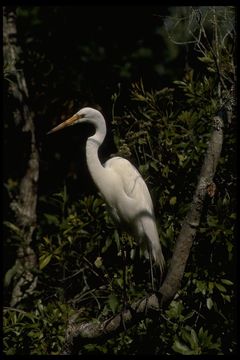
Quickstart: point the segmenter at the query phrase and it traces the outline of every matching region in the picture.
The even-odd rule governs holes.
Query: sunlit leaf
[[[97,257],[94,263],[97,268],[101,268],[102,264],[103,264],[102,259],[101,257]]]
[[[169,203],[171,205],[175,205],[177,200],[177,198],[178,197],[174,196],[170,198]]]
[[[194,351],[190,349],[187,345],[185,345],[178,340],[175,340],[173,345],[172,348],[174,351],[183,355],[190,355],[194,354]]]
[[[210,311],[213,305],[213,302],[211,298],[207,298],[206,302],[207,306],[207,307]]]
[[[235,284],[231,281],[227,279],[221,279],[221,282],[225,284],[226,285],[232,285]]]
[[[44,255],[40,257],[39,262],[39,266],[40,270],[41,270],[48,265],[52,257],[52,254],[47,254],[49,255]]]
[[[227,291],[225,287],[219,283],[215,283],[215,286],[222,292],[226,292]]]

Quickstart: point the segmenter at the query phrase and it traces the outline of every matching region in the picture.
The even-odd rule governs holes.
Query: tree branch
[[[199,224],[205,196],[206,196],[209,186],[213,185],[213,180],[218,162],[220,157],[223,139],[223,122],[221,116],[216,116],[213,120],[213,129],[201,170],[198,182],[190,208],[185,218],[180,232],[177,239],[167,275],[159,291],[158,295],[154,294],[133,303],[129,308],[124,310],[120,313],[102,322],[87,322],[77,323],[76,319],[77,315],[69,321],[66,335],[66,339],[62,354],[71,354],[73,350],[73,346],[79,350],[81,344],[92,339],[105,339],[132,326],[139,321],[152,313],[156,314],[162,307],[167,305],[173,298],[180,287],[190,250]]]
[[[209,187],[213,182],[213,179],[220,156],[223,142],[223,122],[220,116],[216,116],[213,120],[213,129],[201,170],[198,182],[190,208],[185,218],[180,232],[178,236],[168,272],[160,291],[162,295],[162,301],[163,303],[171,300],[180,286],[191,247],[198,227],[200,223],[200,219],[203,206],[204,199]]]
[[[4,57],[4,65],[6,78],[10,75],[13,80],[9,84],[8,90],[9,98],[14,99],[14,104],[11,121],[13,119],[16,131],[19,129],[21,131],[15,139],[16,163],[19,167],[19,172],[23,171],[23,175],[20,181],[19,189],[17,197],[11,201],[10,207],[13,211],[16,223],[22,234],[21,240],[21,244],[18,249],[16,262],[13,268],[16,269],[15,273],[13,277],[14,282],[11,302],[11,306],[15,306],[20,301],[34,290],[37,282],[37,278],[33,273],[37,263],[36,257],[31,245],[33,234],[36,227],[37,190],[39,174],[39,158],[35,135],[35,128],[32,114],[27,103],[29,95],[25,78],[23,71],[16,68],[20,58],[21,49],[17,44],[17,34],[15,9],[4,7],[3,26],[3,33],[4,45],[3,49]],[[21,156],[21,161],[23,161],[23,168],[20,168],[21,163],[17,160],[17,142],[22,149],[27,149],[27,152],[22,151]]]

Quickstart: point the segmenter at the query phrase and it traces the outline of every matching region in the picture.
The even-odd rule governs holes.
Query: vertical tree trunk
[[[28,101],[29,96],[24,74],[19,64],[21,50],[17,42],[16,14],[15,9],[3,7],[3,38],[4,44],[3,48],[4,62],[4,67],[11,78],[8,89],[8,95],[13,100],[14,106],[12,114],[8,114],[8,118],[12,117],[16,129],[20,129],[21,135],[19,139],[21,148],[28,151],[23,151],[20,155],[16,153],[16,162],[12,165],[21,167],[17,160],[19,156],[23,157],[24,168],[19,169],[19,174],[24,174],[20,180],[17,197],[11,201],[10,207],[13,211],[16,225],[21,231],[21,243],[18,248],[15,266],[16,271],[13,280],[13,288],[11,302],[11,306],[15,305],[33,291],[37,283],[37,276],[33,274],[37,264],[36,257],[31,244],[33,237],[33,233],[36,227],[36,218],[37,190],[39,174],[39,158],[36,144],[35,131],[33,119],[33,113],[29,110]]]

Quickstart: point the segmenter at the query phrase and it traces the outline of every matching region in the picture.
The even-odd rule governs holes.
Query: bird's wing
[[[121,181],[125,194],[129,197],[137,200],[139,205],[143,207],[143,209],[152,213],[153,213],[153,209],[152,200],[148,188],[141,175],[135,167],[127,160],[123,158],[119,157],[115,157],[110,159],[103,165],[107,168],[109,168],[115,172],[121,180]]]
[[[126,159],[118,157],[111,158],[105,163],[105,167],[113,172],[117,175],[117,179],[121,179],[121,187],[119,183],[116,192],[116,198],[118,198],[120,188],[122,188],[126,196],[127,194],[127,199],[121,198],[121,202],[116,202],[116,207],[112,206],[112,212],[115,218],[121,221],[129,222],[132,226],[135,234],[141,242],[145,240],[149,250],[151,252],[155,261],[159,266],[162,273],[164,266],[164,258],[162,252],[156,225],[152,201],[148,188],[142,177],[136,168]],[[124,201],[124,208],[120,207]]]

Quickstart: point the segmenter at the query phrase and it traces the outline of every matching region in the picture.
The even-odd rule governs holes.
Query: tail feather
[[[144,217],[141,221],[148,248],[151,253],[155,263],[159,266],[162,275],[165,267],[165,260],[162,251],[162,249],[158,234],[156,225],[154,220],[150,217]]]

